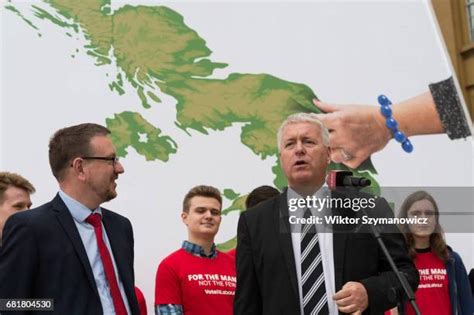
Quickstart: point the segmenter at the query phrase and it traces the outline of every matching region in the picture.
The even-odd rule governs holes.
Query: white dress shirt
[[[318,234],[320,250],[321,252],[326,291],[328,300],[329,313],[336,315],[338,314],[337,303],[331,298],[335,293],[335,270],[334,263],[333,240],[333,235],[331,231],[326,229],[326,231],[322,225],[316,224],[316,229]],[[291,235],[296,269],[298,285],[300,305],[301,315],[304,315],[303,310],[303,298],[301,280],[301,225],[291,225],[292,232]],[[326,187],[322,187],[313,195],[317,198],[326,198],[330,197],[330,190]],[[303,218],[306,208],[299,208],[293,212],[289,211],[289,215],[293,215],[299,218]],[[289,187],[287,194],[287,201],[292,198],[304,198]],[[313,216],[319,216],[331,209],[322,209],[310,208]]]

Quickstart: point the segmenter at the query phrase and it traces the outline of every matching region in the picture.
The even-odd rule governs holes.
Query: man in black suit
[[[54,314],[115,314],[119,315],[132,314],[139,314],[134,288],[133,254],[133,233],[131,224],[127,218],[101,207],[101,204],[116,197],[116,185],[115,181],[124,170],[116,155],[116,150],[110,138],[110,131],[105,127],[95,124],[82,124],[58,130],[49,142],[49,158],[51,169],[59,184],[60,190],[53,200],[35,209],[15,214],[9,218],[5,225],[3,235],[3,243],[0,253],[0,298],[5,299],[29,298],[42,299],[54,299]],[[26,314],[18,311],[13,314]]]
[[[314,197],[321,199],[328,198],[327,191],[323,186],[327,167],[330,161],[329,132],[314,115],[301,113],[290,116],[282,125],[278,133],[278,141],[281,165],[290,186],[278,197],[265,202],[243,213],[240,217],[238,226],[237,257],[237,285],[234,310],[236,315],[267,314],[329,314],[346,313],[383,314],[384,310],[394,307],[402,297],[402,289],[373,236],[367,233],[322,233],[321,226],[310,225],[290,226],[288,201],[294,198]],[[406,276],[411,286],[416,289],[418,282],[418,273],[408,256],[404,240],[400,233],[383,234],[383,238],[398,267]],[[389,210],[386,201],[381,197],[376,202],[376,209]],[[307,208],[300,215],[300,219],[313,214],[315,210]],[[334,209],[325,209],[334,214]]]

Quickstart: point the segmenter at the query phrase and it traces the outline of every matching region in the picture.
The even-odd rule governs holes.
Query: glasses
[[[120,162],[119,157],[115,156],[111,157],[98,157],[88,156],[84,156],[79,158],[86,160],[99,160],[108,161],[112,161],[112,164],[114,168],[119,162]]]

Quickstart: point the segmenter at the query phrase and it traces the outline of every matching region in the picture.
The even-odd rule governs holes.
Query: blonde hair
[[[289,116],[285,120],[280,127],[277,134],[278,150],[281,151],[281,147],[282,141],[283,131],[285,127],[291,124],[300,123],[311,123],[319,127],[324,145],[329,148],[330,143],[329,136],[329,132],[327,128],[323,124],[316,115],[315,113],[297,113]]]

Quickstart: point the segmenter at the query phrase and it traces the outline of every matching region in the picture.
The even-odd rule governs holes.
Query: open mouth
[[[305,161],[303,160],[299,160],[297,161],[296,161],[294,165],[297,166],[301,166],[309,164]]]

